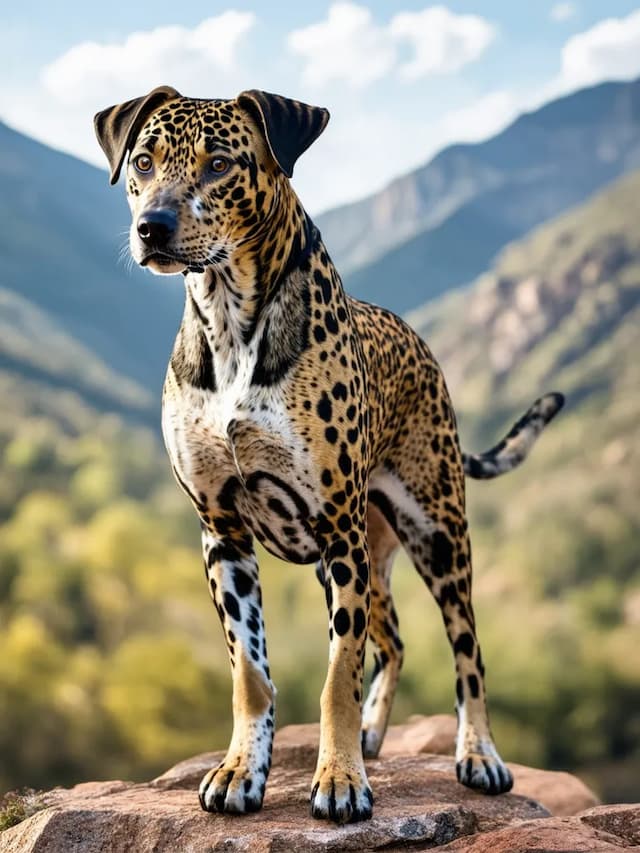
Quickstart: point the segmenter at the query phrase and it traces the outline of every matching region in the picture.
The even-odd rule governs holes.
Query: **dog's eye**
[[[211,162],[211,168],[213,172],[219,175],[223,174],[230,168],[230,163],[228,159],[224,157],[215,157]]]
[[[151,171],[152,165],[152,161],[150,156],[144,154],[140,154],[133,160],[134,168],[141,173],[147,173]]]

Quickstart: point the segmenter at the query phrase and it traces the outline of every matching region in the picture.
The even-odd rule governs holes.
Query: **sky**
[[[183,2],[112,0],[108,3],[38,2],[24,0],[0,11],[0,120],[48,144],[106,168],[92,129],[92,115],[105,106],[142,95],[159,84],[170,84],[189,97],[231,98],[244,89],[259,88],[329,108],[332,117],[326,131],[297,164],[292,183],[311,214],[366,196],[426,161],[450,142],[482,140],[502,129],[520,113],[576,89],[610,79],[628,79],[640,75],[640,5],[626,0],[538,0],[528,3],[498,0],[474,3],[456,0],[434,5],[421,0],[258,3],[245,0]]]

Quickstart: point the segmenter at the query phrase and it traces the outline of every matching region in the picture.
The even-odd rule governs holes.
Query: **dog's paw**
[[[257,770],[251,769],[241,756],[234,759],[227,757],[223,763],[209,771],[201,781],[199,789],[199,798],[201,806],[205,811],[241,814],[258,811],[262,804],[268,771],[266,766]]]
[[[499,757],[469,752],[456,762],[456,772],[458,781],[466,786],[493,795],[509,792],[513,785],[513,778],[511,773],[504,763]]]
[[[346,772],[334,765],[325,767],[317,773],[311,793],[310,806],[311,813],[314,818],[331,820],[340,824],[368,820],[372,815],[373,796],[363,769]]]

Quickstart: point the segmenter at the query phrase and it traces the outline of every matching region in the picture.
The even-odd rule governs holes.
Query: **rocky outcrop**
[[[208,753],[184,761],[149,783],[106,782],[81,784],[69,789],[56,789],[42,796],[43,810],[0,835],[0,853],[99,853],[183,851],[189,853],[220,851],[327,851],[424,850],[436,847],[453,851],[563,851],[640,849],[640,806],[596,807],[597,797],[573,776],[510,765],[516,781],[514,793],[492,798],[465,789],[456,782],[452,750],[455,725],[452,717],[413,717],[406,725],[391,727],[381,758],[366,763],[375,796],[374,818],[369,822],[340,827],[311,819],[308,812],[309,787],[318,745],[318,726],[290,726],[278,732],[274,748],[273,767],[262,812],[238,818],[202,813],[195,795],[199,779],[222,753]]]
[[[555,851],[559,853],[595,853],[607,853],[615,851],[640,851],[640,805],[616,805],[590,809],[572,817],[527,821],[500,829],[461,839],[441,847],[441,851],[448,853],[543,853]]]

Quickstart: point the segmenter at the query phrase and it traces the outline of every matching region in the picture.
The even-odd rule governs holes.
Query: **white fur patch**
[[[413,497],[404,484],[396,475],[383,469],[377,469],[371,474],[369,489],[382,491],[397,510],[408,517],[419,531],[428,536],[438,531],[438,525],[424,510],[417,500]]]
[[[199,196],[195,196],[190,203],[191,210],[193,215],[197,220],[201,220],[203,207],[202,201]]]

